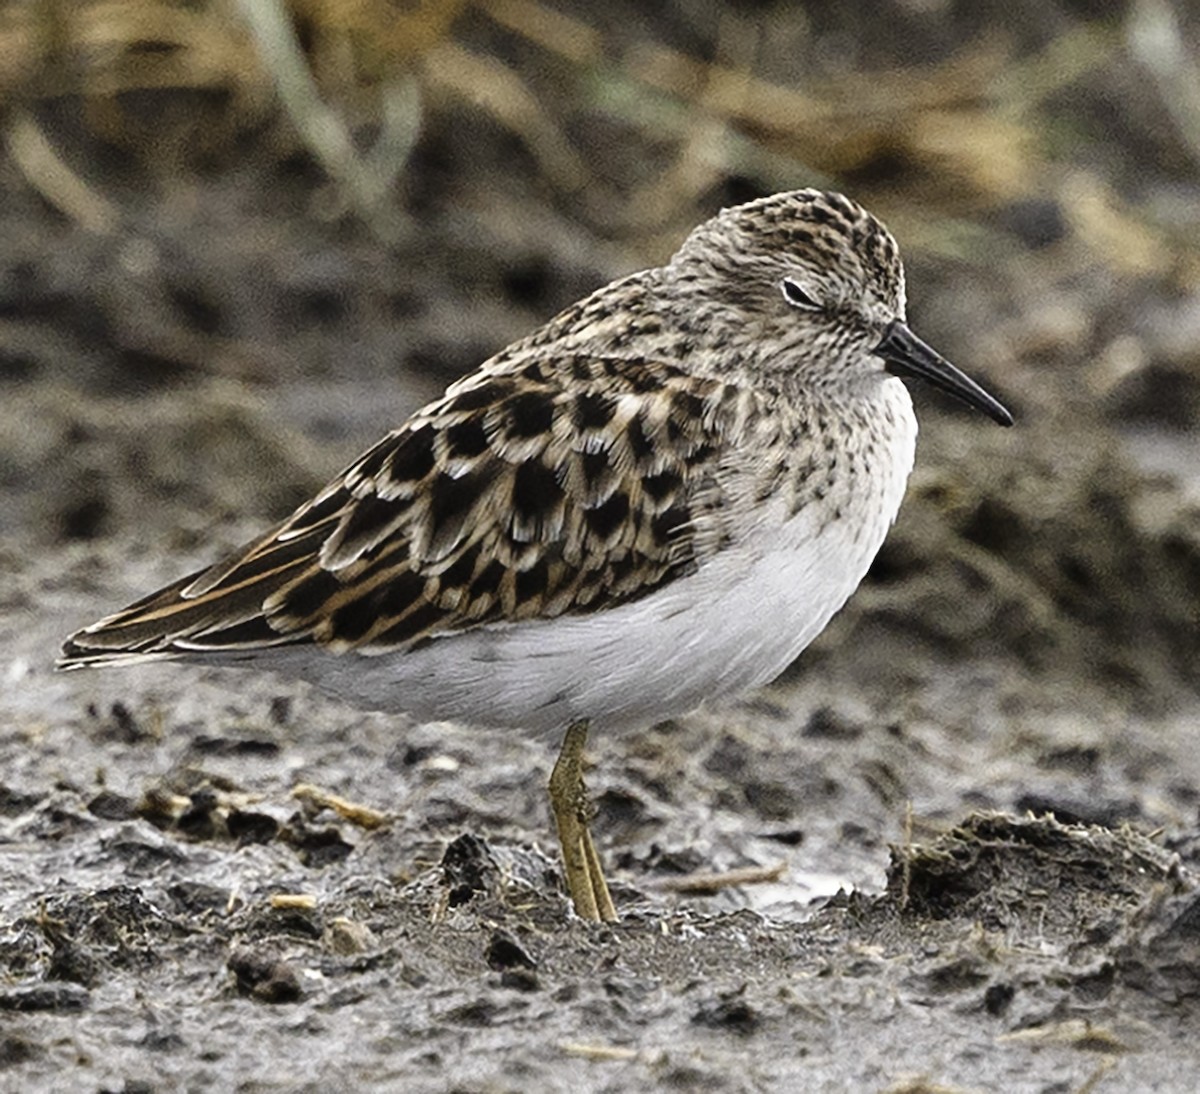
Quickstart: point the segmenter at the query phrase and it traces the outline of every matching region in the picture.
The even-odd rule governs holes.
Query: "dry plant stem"
[[[628,1061],[637,1059],[640,1054],[638,1050],[616,1045],[576,1042],[562,1042],[559,1047],[567,1055],[595,1061]]]
[[[548,788],[559,836],[567,884],[576,913],[580,918],[591,921],[615,922],[618,917],[603,874],[602,866],[588,827],[590,807],[583,780],[582,761],[588,733],[588,722],[579,720],[568,727],[560,754],[550,777]]]
[[[393,183],[403,169],[419,131],[420,108],[415,85],[411,82],[385,89],[384,130],[373,153],[360,157],[343,120],[323,101],[305,59],[287,11],[278,0],[239,0],[239,10],[253,34],[264,64],[274,82],[281,103],[305,143],[326,172],[339,184],[350,204],[381,238],[392,239],[400,226],[385,204]]]
[[[311,784],[302,783],[292,788],[292,797],[312,804],[317,808],[330,808],[344,818],[361,827],[369,830],[381,827],[387,823],[388,817],[386,813],[361,804],[353,802]]]
[[[12,158],[27,180],[50,205],[89,231],[105,235],[116,227],[119,217],[117,208],[94,190],[66,164],[34,120],[27,112],[17,109],[11,117],[5,135],[5,142]]]
[[[772,865],[741,868],[720,872],[709,872],[695,873],[660,881],[655,887],[662,891],[696,894],[712,894],[722,889],[773,882],[782,876],[786,868],[786,863],[781,861]]]

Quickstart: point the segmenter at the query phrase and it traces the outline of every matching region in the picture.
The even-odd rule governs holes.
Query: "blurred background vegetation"
[[[323,445],[347,458],[457,376],[602,282],[667,257],[690,227],[723,205],[806,184],[842,188],[889,222],[907,257],[913,325],[1018,412],[1021,432],[1002,435],[925,392],[920,412],[944,418],[927,436],[913,495],[863,602],[886,618],[898,578],[927,576],[941,596],[937,638],[948,646],[984,636],[1034,662],[1047,643],[1149,694],[1168,665],[1194,681],[1200,669],[1193,624],[1200,607],[1200,492],[1194,431],[1200,412],[1200,4],[1186,0],[731,0],[605,0],[7,0],[0,14],[0,479],[14,494],[0,521],[46,542],[86,540],[127,529],[149,511],[188,512],[198,542],[219,518],[281,512],[333,469]]]
[[[1200,277],[1200,62],[1195,47],[1196,5],[1170,1],[904,0],[791,3],[770,0],[585,3],[496,0],[11,0],[0,7],[0,90],[7,255],[1,306],[10,320],[56,312],[56,334],[93,359],[112,350],[142,383],[182,369],[246,372],[317,368],[345,351],[278,353],[299,328],[320,324],[342,345],[344,320],[414,319],[449,304],[460,337],[381,338],[385,369],[405,360],[454,376],[538,317],[633,263],[661,261],[690,226],[721,205],[800,185],[841,186],[888,220],[911,256],[936,255],[943,276],[959,262],[983,268],[1022,252],[1038,252],[1042,273],[1152,281],[1167,292],[1193,292]],[[1038,288],[1044,328],[1021,332],[1020,342],[1083,339],[1107,354],[1103,385],[1145,364],[1134,344],[1095,344],[1079,316],[1048,311]],[[93,292],[75,300],[70,268],[34,269],[65,244],[88,255],[74,272]],[[261,316],[246,304],[244,286],[267,276],[288,292]],[[0,345],[6,371],[37,366],[10,328]],[[527,308],[531,317],[499,319],[497,303]],[[339,254],[374,266],[347,270]],[[1004,364],[993,345],[984,369]]]

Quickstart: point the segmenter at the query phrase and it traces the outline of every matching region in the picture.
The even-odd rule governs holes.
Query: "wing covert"
[[[74,636],[65,649],[66,661],[119,652],[216,652],[313,641],[337,651],[405,649],[436,636],[490,624],[604,609],[635,599],[689,572],[718,544],[713,514],[721,503],[720,463],[745,417],[747,393],[717,380],[699,379],[655,362],[581,356],[522,363],[518,371],[476,372],[378,443],[292,516],[231,558],[191,576]]]

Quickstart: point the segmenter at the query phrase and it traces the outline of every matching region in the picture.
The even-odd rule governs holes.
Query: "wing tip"
[[[94,668],[123,667],[154,662],[188,660],[199,662],[236,661],[248,659],[263,651],[307,641],[308,635],[239,633],[240,626],[233,626],[209,634],[189,635],[185,633],[153,633],[138,640],[122,639],[119,633],[122,627],[112,627],[112,620],[104,620],[71,634],[62,644],[54,664],[55,672],[65,672]],[[253,625],[266,623],[257,618],[244,622]]]
[[[145,650],[114,648],[88,645],[78,640],[89,634],[90,628],[76,633],[63,642],[54,664],[55,672],[69,672],[84,669],[126,666],[172,659],[175,655],[171,650]]]

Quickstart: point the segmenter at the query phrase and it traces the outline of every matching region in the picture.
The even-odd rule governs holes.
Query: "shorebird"
[[[906,322],[904,272],[895,240],[879,220],[841,194],[800,189],[725,210],[693,231],[668,263],[607,284],[485,362],[377,443],[292,515],[231,556],[77,632],[65,642],[59,666],[68,669],[169,659],[257,667],[301,678],[363,707],[534,732],[567,731],[549,786],[570,896],[581,918],[611,920],[617,915],[589,829],[581,762],[589,726],[607,731],[648,724],[771,681],[805,649],[858,586],[896,516],[914,460],[917,425],[903,376],[928,380],[1006,426],[1013,420],[1001,404],[912,333]]]

